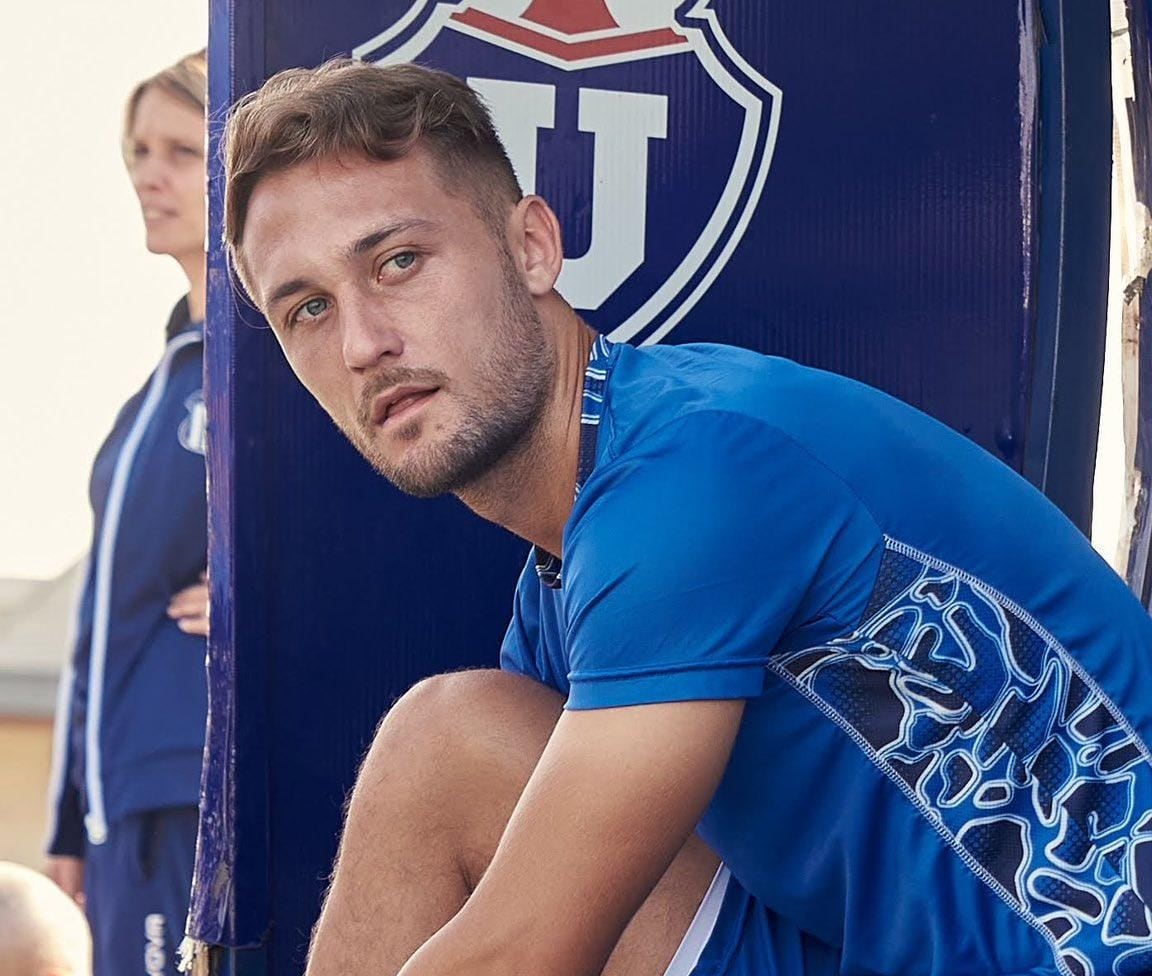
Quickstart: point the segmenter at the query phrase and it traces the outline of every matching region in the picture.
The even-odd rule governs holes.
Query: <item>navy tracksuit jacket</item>
[[[94,463],[89,492],[95,517],[93,542],[77,617],[71,666],[63,676],[58,710],[53,794],[54,815],[49,838],[49,854],[84,856],[87,844],[104,844],[110,826],[131,813],[197,805],[207,709],[204,638],[183,634],[165,612],[174,593],[196,581],[206,565],[205,411],[202,390],[203,344],[201,326],[190,324],[185,301],[172,312],[164,356],[145,386],[123,406]]]

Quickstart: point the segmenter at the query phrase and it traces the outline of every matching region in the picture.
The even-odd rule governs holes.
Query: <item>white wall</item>
[[[1129,473],[1125,440],[1125,424],[1134,422],[1138,393],[1134,380],[1135,346],[1124,349],[1124,291],[1135,277],[1148,274],[1147,232],[1152,227],[1147,210],[1137,200],[1134,180],[1132,140],[1128,119],[1128,104],[1135,96],[1127,18],[1123,0],[1112,0],[1112,88],[1114,127],[1113,138],[1112,205],[1109,274],[1108,324],[1103,393],[1095,479],[1092,543],[1122,576],[1126,572],[1127,550],[1133,528],[1131,501],[1125,497]]]
[[[122,402],[142,383],[161,352],[166,314],[185,286],[175,262],[144,251],[140,216],[118,153],[123,98],[137,81],[207,42],[207,0],[65,0],[61,2],[6,4],[3,19],[6,41],[0,64],[0,115],[4,140],[0,152],[0,489],[0,576],[47,578],[59,574],[85,550],[91,528],[86,495],[89,464]]]

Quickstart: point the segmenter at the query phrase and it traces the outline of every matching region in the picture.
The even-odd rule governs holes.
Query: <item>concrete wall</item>
[[[52,723],[59,674],[69,651],[72,603],[79,579],[79,567],[74,567],[60,577],[51,581],[0,580],[0,860],[11,860],[33,867],[42,866],[47,812],[47,793],[52,751]]]

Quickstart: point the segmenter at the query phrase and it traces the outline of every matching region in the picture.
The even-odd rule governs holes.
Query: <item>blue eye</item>
[[[408,280],[408,272],[414,269],[420,258],[420,253],[415,251],[404,251],[393,254],[378,265],[375,274],[375,279],[377,283],[385,285],[400,284]]]
[[[294,324],[299,322],[317,318],[325,312],[328,308],[329,304],[327,299],[317,297],[310,299],[301,305],[291,316],[290,321]]]

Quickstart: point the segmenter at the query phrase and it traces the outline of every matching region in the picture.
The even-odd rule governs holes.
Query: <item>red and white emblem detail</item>
[[[629,26],[620,25],[604,0],[572,3],[568,0],[533,0],[519,16],[511,18],[498,16],[482,8],[499,4],[477,4],[469,9],[453,14],[453,20],[462,26],[488,36],[495,42],[533,50],[538,55],[546,55],[554,64],[583,67],[599,63],[605,58],[621,60],[630,55],[648,57],[660,49],[672,49],[686,46],[686,39],[667,24],[675,4],[665,4],[664,19],[648,18],[648,24],[641,26],[634,14]],[[649,12],[641,8],[655,5],[637,4],[641,16]]]
[[[435,29],[449,27],[560,68],[577,69],[641,58],[684,49],[689,41],[675,25],[674,13],[684,0],[468,0],[442,4]],[[352,51],[358,59],[400,33],[414,15],[418,15],[427,5],[419,3],[398,24]]]

